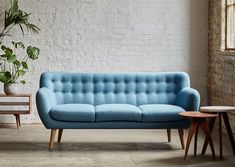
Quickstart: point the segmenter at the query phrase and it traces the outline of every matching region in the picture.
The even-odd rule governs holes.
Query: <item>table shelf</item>
[[[29,102],[0,102],[0,105],[9,106],[19,106],[28,105],[31,103]]]

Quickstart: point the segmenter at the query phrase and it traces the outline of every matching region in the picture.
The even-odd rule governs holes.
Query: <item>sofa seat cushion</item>
[[[143,123],[144,122],[160,122],[175,121],[180,120],[183,118],[177,113],[185,111],[184,109],[178,106],[173,105],[159,104],[149,104],[147,105],[142,105],[138,107],[142,110],[143,113],[142,118]]]
[[[104,104],[102,105],[98,105],[95,107],[96,117],[96,122],[115,121],[132,121],[141,122],[142,115],[142,111],[137,107],[133,105],[127,104]]]
[[[95,113],[94,106],[89,104],[63,104],[61,105],[57,105],[51,108],[51,109],[49,112],[50,115],[53,119],[63,121],[70,121],[87,122],[94,122],[95,120]]]

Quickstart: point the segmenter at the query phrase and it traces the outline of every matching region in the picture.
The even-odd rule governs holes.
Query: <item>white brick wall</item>
[[[192,87],[199,90],[202,96],[203,103],[206,104],[207,66],[208,44],[207,34],[208,30],[208,4],[207,0],[21,0],[20,3],[21,8],[31,13],[31,20],[40,26],[41,30],[40,35],[28,36],[24,38],[25,43],[38,46],[41,50],[40,59],[31,65],[30,71],[25,77],[29,81],[28,85],[21,89],[25,92],[30,92],[34,95],[38,89],[40,73],[46,71],[77,71],[81,72],[88,71],[92,72],[115,71],[129,72],[134,71],[185,71],[191,74]],[[24,122],[37,122],[39,121],[34,100],[33,107],[33,113],[29,116],[24,117]],[[0,122],[14,122],[13,116],[4,116],[0,115]],[[6,4],[7,0],[0,0],[1,8]],[[22,38],[19,33],[15,33],[20,41]]]

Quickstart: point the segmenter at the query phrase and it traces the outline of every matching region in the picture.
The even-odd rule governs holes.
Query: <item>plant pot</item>
[[[13,95],[18,94],[20,93],[18,89],[19,85],[19,83],[11,83],[9,84],[4,84],[4,90],[5,94],[9,95]]]

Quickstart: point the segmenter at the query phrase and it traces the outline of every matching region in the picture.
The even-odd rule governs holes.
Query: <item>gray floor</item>
[[[33,167],[41,166],[46,167],[58,166],[56,167],[77,166],[83,166],[87,167],[94,166],[106,167],[115,166],[122,167],[137,166],[153,166],[155,167],[164,166],[219,166],[226,165],[226,167],[233,166],[235,165],[235,156],[233,156],[227,140],[224,140],[224,155],[225,153],[224,160],[219,160],[218,155],[218,149],[217,138],[214,136],[217,158],[216,162],[212,160],[209,149],[206,156],[199,155],[196,157],[192,157],[192,149],[190,150],[188,160],[183,160],[184,152],[181,148],[177,130],[172,131],[172,143],[167,143],[166,130],[112,130],[65,130],[64,133],[61,144],[55,144],[53,151],[48,151],[49,130],[47,130],[41,125],[24,125],[18,130],[15,129],[14,125],[7,125],[7,127],[1,126],[0,129],[0,167],[4,167],[15,166],[20,167],[24,166]],[[201,151],[203,135],[200,135],[198,146],[198,152]],[[192,144],[190,148],[194,148]]]

